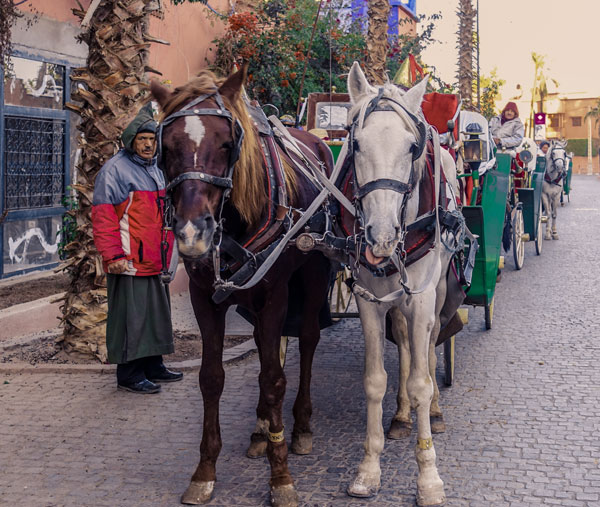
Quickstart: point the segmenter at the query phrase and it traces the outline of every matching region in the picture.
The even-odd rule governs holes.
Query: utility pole
[[[587,174],[592,176],[593,172],[593,166],[592,143],[592,124],[591,126],[592,121],[591,114],[588,118],[588,135],[587,158],[588,158],[587,165]]]

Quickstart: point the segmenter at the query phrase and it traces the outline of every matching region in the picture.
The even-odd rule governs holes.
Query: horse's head
[[[379,89],[370,85],[359,65],[355,61],[348,76],[348,89],[353,106],[348,116],[351,127],[351,148],[354,159],[355,181],[355,196],[367,243],[366,258],[372,265],[379,264],[392,255],[403,236],[406,216],[408,207],[416,207],[415,202],[409,203],[411,194],[421,177],[423,155],[426,141],[426,126],[420,109],[426,87],[426,79],[404,93],[400,89],[389,83]]]
[[[550,148],[546,155],[547,162],[546,166],[546,170],[549,175],[553,177],[556,177],[567,170],[567,160],[566,143],[562,142],[552,141]]]
[[[254,135],[246,114],[243,114],[240,96],[246,73],[246,66],[224,81],[218,81],[212,73],[205,72],[173,92],[153,81],[151,91],[163,110],[163,119],[158,136],[159,146],[159,165],[165,173],[168,184],[167,191],[171,193],[174,207],[174,231],[182,257],[197,259],[204,257],[211,249],[221,216],[222,208],[231,193],[231,199],[235,204],[253,197],[253,182],[248,183],[237,173],[239,165],[247,165],[249,151],[243,149],[242,138]],[[241,216],[249,222],[255,219],[256,210],[246,208],[248,216]],[[262,181],[257,186],[262,191]]]

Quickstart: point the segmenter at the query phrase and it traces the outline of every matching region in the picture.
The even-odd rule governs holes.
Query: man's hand
[[[128,263],[126,259],[123,258],[116,261],[109,264],[108,263],[107,269],[108,273],[113,274],[121,274],[128,270]]]

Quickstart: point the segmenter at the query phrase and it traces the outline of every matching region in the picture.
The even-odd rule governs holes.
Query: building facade
[[[78,18],[71,12],[80,6],[76,0],[31,0],[18,6],[24,12],[10,31],[13,49],[9,63],[0,72],[0,243],[1,247],[0,278],[21,274],[34,270],[53,268],[59,262],[63,217],[69,194],[69,185],[77,181],[76,171],[78,138],[77,123],[79,118],[64,107],[70,100],[71,70],[86,65],[87,47],[76,40],[81,31]],[[184,83],[205,66],[212,40],[224,30],[223,23],[208,16],[203,4],[186,4],[175,6],[169,1],[153,0],[161,3],[162,15],[151,17],[149,31],[152,36],[168,41],[170,45],[152,44],[149,57],[149,66],[163,73],[158,79],[176,86]],[[212,0],[211,6],[226,11],[229,7],[227,0]],[[85,0],[80,2],[86,10],[92,0]]]

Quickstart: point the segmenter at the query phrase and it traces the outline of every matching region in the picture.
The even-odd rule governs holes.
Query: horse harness
[[[163,214],[162,271],[161,275],[164,281],[171,280],[166,265],[168,246],[165,233],[173,228],[174,208],[172,201],[172,193],[177,186],[187,180],[199,180],[224,189],[219,208],[219,214],[216,218],[217,226],[213,241],[213,265],[215,277],[213,301],[220,303],[234,290],[249,288],[257,283],[277,259],[282,250],[280,244],[289,240],[289,233],[300,212],[289,207],[283,164],[276,145],[276,136],[261,108],[246,104],[248,111],[257,131],[260,150],[263,157],[263,165],[266,172],[267,199],[270,204],[265,219],[259,226],[257,232],[240,243],[224,232],[222,215],[224,205],[228,198],[233,187],[233,175],[235,164],[239,158],[244,137],[243,127],[226,108],[219,93],[215,92],[198,97],[178,111],[165,118],[159,127],[158,138],[158,160],[162,162],[162,136],[164,127],[180,117],[206,115],[226,118],[232,125],[232,133],[235,143],[231,152],[225,177],[218,177],[198,170],[192,166],[193,171],[183,172],[167,183]],[[322,210],[313,216],[304,216],[295,222],[310,223],[309,228],[325,221]],[[200,108],[198,104],[212,97],[217,102],[218,108]],[[227,276],[227,280],[222,280],[222,275]],[[289,157],[293,164],[294,159]]]
[[[563,161],[563,168],[558,171],[558,175],[553,179],[547,170],[544,175],[544,180],[550,184],[560,186],[560,182],[564,177],[566,173],[566,157],[562,157],[558,159]],[[554,156],[554,147],[553,147],[550,155],[550,159],[552,162],[552,166],[556,168],[555,161],[557,160]]]

